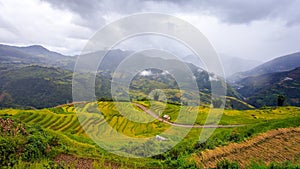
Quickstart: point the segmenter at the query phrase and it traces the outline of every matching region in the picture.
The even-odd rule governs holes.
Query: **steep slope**
[[[30,107],[39,108],[51,107],[69,102],[72,102],[72,80],[73,72],[66,70],[58,68],[37,66],[26,66],[23,67],[5,70],[1,71],[0,78],[0,107],[19,107],[26,108]],[[99,98],[104,97],[110,97],[109,91],[110,83],[110,77],[105,74],[98,74],[96,80],[96,94]],[[84,80],[85,75],[81,76]]]
[[[299,53],[295,53],[288,55],[282,56],[267,62],[263,64],[248,71],[237,73],[233,75],[229,78],[230,81],[234,81],[232,82],[238,81],[246,77],[255,76],[271,73],[277,72],[281,72],[290,70],[300,67],[300,51]]]
[[[40,108],[45,107],[50,107],[56,105],[65,103],[67,100],[72,101],[71,92],[71,87],[72,73],[64,70],[53,68],[49,68],[37,66],[29,66],[1,72],[0,77],[0,107],[18,107],[20,106]]]
[[[196,158],[199,166],[206,168],[212,168],[216,167],[217,162],[226,159],[230,161],[237,161],[242,168],[246,168],[253,161],[257,162],[262,161],[266,164],[270,164],[272,162],[284,162],[287,160],[295,162],[300,163],[299,155],[300,149],[300,127],[296,128],[280,129],[269,131],[246,141],[242,143],[233,143],[223,147],[217,148],[213,150],[205,150]],[[276,148],[273,146],[276,145]]]
[[[236,90],[244,97],[246,97],[246,101],[252,105],[257,107],[266,106],[277,106],[277,99],[279,95],[284,96],[286,101],[285,104],[291,105],[300,106],[300,67],[293,70],[284,72],[272,73],[253,77],[249,77],[241,80],[237,82]]]
[[[57,68],[37,66],[24,66],[26,67],[9,68],[2,70],[0,76],[0,107],[20,107],[31,108],[29,107],[39,108],[50,107],[72,101],[72,77],[73,73],[70,71]],[[175,80],[172,76],[160,70],[156,70],[157,72],[153,75],[146,76],[139,74],[131,81],[129,94],[133,100],[146,98],[154,89],[161,89],[165,94],[170,102],[175,102],[177,103],[186,102],[188,98],[192,98],[196,94],[195,91],[186,91],[182,94],[179,89]],[[96,95],[98,99],[111,100],[111,75],[103,72],[98,72],[96,80]],[[210,75],[204,71],[198,71],[194,73],[196,78],[200,92],[202,104],[210,104],[211,99],[210,90],[211,90],[210,83]],[[229,108],[245,109],[252,108],[241,100],[239,94],[234,91],[229,85],[227,94],[228,96],[226,106]],[[118,97],[122,99],[127,99],[126,97],[122,98],[126,90],[126,86],[121,85]],[[83,81],[87,74],[82,74]],[[217,81],[212,81],[212,83],[220,83]]]
[[[63,55],[49,50],[41,46],[37,45],[25,47],[20,47],[0,45],[0,106],[5,107],[11,107],[26,106],[39,108],[44,107],[50,107],[56,105],[65,103],[72,100],[71,94],[72,78],[72,74],[71,70],[73,70],[76,58]],[[227,94],[228,98],[227,103],[228,108],[238,108],[246,109],[250,106],[245,104],[241,96],[229,85],[225,83],[224,79],[218,77],[212,73],[210,73],[190,63],[186,65],[182,62],[170,59],[163,59],[153,54],[150,56],[136,56],[132,62],[142,65],[153,65],[154,68],[157,65],[171,69],[168,71],[150,69],[146,71],[155,72],[149,75],[137,74],[131,83],[130,94],[133,99],[142,99],[148,96],[149,93],[155,89],[161,89],[165,91],[171,102],[175,102],[179,103],[188,101],[187,98],[192,98],[196,91],[189,91],[190,82],[193,78],[197,82],[203,104],[210,104],[211,98],[211,84],[223,87],[227,87]],[[96,82],[96,96],[100,99],[111,99],[110,89],[112,74],[123,60],[133,52],[130,51],[113,50],[109,51],[100,51],[82,56],[91,59],[96,59],[101,55],[106,54],[102,62],[99,67]],[[177,74],[187,89],[186,93],[181,96],[177,83],[171,74]],[[120,76],[118,79],[125,78],[131,75],[134,71],[131,66],[127,66],[122,72],[118,72]],[[193,74],[187,78],[184,67],[188,67]],[[122,85],[119,93],[121,98],[124,94],[126,87]],[[132,59],[129,63],[131,65]]]

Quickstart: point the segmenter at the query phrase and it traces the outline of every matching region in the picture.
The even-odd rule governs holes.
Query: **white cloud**
[[[215,48],[218,53],[226,54],[226,55],[248,59],[261,60],[267,60],[271,58],[295,52],[300,51],[299,45],[300,39],[300,26],[286,27],[285,22],[279,19],[273,20],[268,19],[266,20],[255,21],[251,23],[247,24],[229,24],[222,22],[217,18],[213,16],[189,14],[180,13],[178,16],[179,17],[189,21],[193,24],[210,40],[212,44]]]
[[[0,30],[1,43],[5,43],[19,45],[40,44],[52,50],[57,50],[58,52],[69,53],[80,50],[78,47],[84,45],[86,41],[79,40],[76,38],[86,39],[94,33],[85,27],[81,27],[72,23],[72,21],[74,14],[68,11],[64,10],[53,9],[48,3],[41,2],[37,0],[25,1],[11,0],[9,1],[2,1],[3,6],[0,6],[1,15],[4,16],[6,21],[10,21],[9,28],[4,30]],[[11,31],[11,34],[7,34],[8,31]]]
[[[193,24],[209,38],[218,53],[222,53],[230,56],[261,60],[267,60],[271,58],[290,53],[300,51],[299,45],[300,41],[300,13],[298,9],[300,1],[291,0],[291,1],[272,0],[258,1],[249,1],[229,0],[220,2],[216,0],[205,1],[201,0],[183,1],[150,1],[129,0],[125,1],[95,0],[88,1],[74,0],[70,1],[66,0],[28,0],[24,1],[14,0],[0,0],[0,9],[1,13],[0,22],[0,43],[5,43],[15,45],[21,45],[40,44],[50,49],[67,54],[79,54],[87,41],[97,30],[106,24],[122,17],[139,12],[160,12],[177,16]],[[155,47],[170,45],[167,41],[162,41],[157,38],[147,40],[143,39],[134,43],[137,45]],[[173,50],[181,50],[181,48],[174,47]]]
[[[150,70],[142,70],[144,71],[140,72],[140,75],[143,76],[149,76],[153,75],[152,71]]]

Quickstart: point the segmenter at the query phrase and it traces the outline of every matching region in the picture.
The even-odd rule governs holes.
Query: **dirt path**
[[[197,125],[185,124],[181,124],[168,121],[160,117],[160,116],[153,112],[148,109],[142,105],[140,104],[134,103],[132,103],[136,106],[141,109],[148,114],[153,117],[164,123],[174,126],[190,128],[229,128],[245,126],[246,125]]]
[[[292,128],[273,130],[267,132],[259,135],[242,143],[232,143],[227,146],[216,148],[213,150],[206,150],[197,155],[193,157],[198,163],[198,165],[207,168],[215,167],[217,162],[226,159],[230,161],[234,161],[238,162],[241,167],[245,168],[250,165],[253,160],[257,162],[262,161],[266,164],[273,162],[280,162],[289,161],[297,163],[300,163],[300,127],[296,128]]]

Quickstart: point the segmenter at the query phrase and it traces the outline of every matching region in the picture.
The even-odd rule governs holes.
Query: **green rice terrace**
[[[269,130],[296,127],[300,126],[300,107],[265,107],[260,109],[238,110],[225,109],[220,121],[211,137],[204,142],[199,142],[200,133],[208,125],[215,123],[211,121],[206,121],[210,107],[206,106],[196,107],[181,106],[159,102],[145,102],[133,103],[127,102],[106,102],[90,103],[83,106],[76,106],[72,104],[64,105],[53,108],[48,108],[36,110],[4,109],[0,110],[0,164],[1,168],[202,168],[201,162],[201,153],[209,149],[213,149],[235,143],[241,143]],[[138,158],[122,157],[109,152],[98,146],[91,138],[102,135],[107,136],[106,141],[110,141],[114,144],[120,144],[119,148],[112,151],[124,151],[134,155],[151,155],[153,145],[176,140],[176,131],[171,131],[175,136],[164,136],[169,140],[161,141],[152,138],[171,128],[173,124],[190,125],[185,128],[192,128],[185,138],[178,144],[170,150],[161,154],[145,158]],[[297,167],[300,156],[298,152],[292,160],[288,158],[289,164],[283,163],[287,161],[271,161],[272,163],[262,163],[258,161],[253,161],[251,166],[245,166],[251,168],[272,165],[282,167],[286,166]],[[147,140],[144,144],[147,149],[143,149],[132,144],[121,145],[129,140],[118,140],[114,130],[131,138],[138,138]],[[184,118],[180,118],[179,109],[196,116],[195,124],[187,124]],[[216,161],[212,168],[224,165],[236,165],[230,161]],[[163,119],[164,115],[168,115],[170,119]],[[147,123],[140,123],[135,121],[147,121]],[[148,114],[141,106],[149,111]],[[97,110],[92,105],[97,106]]]

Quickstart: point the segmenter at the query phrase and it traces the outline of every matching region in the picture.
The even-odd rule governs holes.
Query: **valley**
[[[113,81],[125,79],[134,71],[129,68],[126,72],[119,72],[115,74],[118,64],[122,62],[130,52],[129,51],[115,50],[108,55],[96,73],[95,84],[95,102],[72,102],[72,93],[73,73],[70,68],[74,66],[75,58],[50,51],[40,46],[23,47],[23,48],[1,45],[0,50],[1,61],[0,66],[0,117],[2,121],[0,146],[2,146],[1,165],[11,168],[145,168],[217,168],[221,165],[226,168],[231,165],[243,168],[257,168],[275,165],[281,167],[288,166],[292,168],[299,165],[297,134],[300,124],[299,91],[299,66],[290,63],[290,58],[297,59],[298,53],[280,58],[280,62],[284,63],[287,57],[287,66],[282,66],[282,71],[276,72],[263,65],[272,65],[273,61],[261,65],[246,72],[236,75],[237,81],[231,81],[232,77],[225,79],[190,63],[186,63],[192,74],[191,78],[196,81],[198,91],[186,87],[184,91],[180,88],[171,73],[184,73],[183,67],[178,61],[170,59],[152,58],[145,56],[143,61],[153,65],[157,63],[174,68],[170,72],[153,68],[137,73],[131,81],[129,87],[120,83],[113,98],[111,87]],[[211,97],[212,85],[218,85],[226,90],[226,95],[221,95],[225,102],[224,111],[220,108],[222,102]],[[205,140],[199,141],[202,132],[214,130],[211,136]],[[93,74],[81,72],[79,82],[83,82]],[[182,81],[184,86],[189,86],[189,77]],[[184,132],[188,133],[181,141],[180,137]],[[200,102],[192,99],[199,95]],[[19,63],[15,61],[24,54]],[[120,134],[126,137],[120,139]],[[123,158],[124,153],[129,156]],[[118,100],[113,99],[118,96]]]
[[[178,0],[130,0],[122,1],[100,0],[0,0],[0,169],[300,169],[300,0],[242,0],[194,0],[190,1]]]

